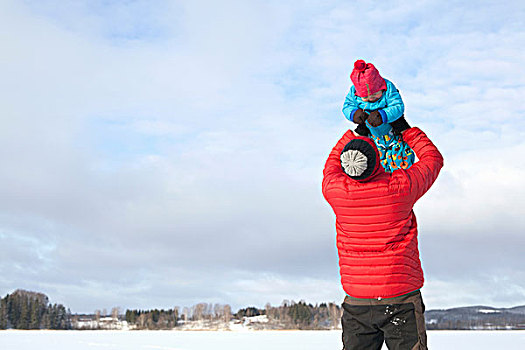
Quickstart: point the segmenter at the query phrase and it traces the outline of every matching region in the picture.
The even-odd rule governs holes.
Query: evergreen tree
[[[40,309],[38,302],[35,300],[31,300],[30,307],[30,320],[29,329],[39,329],[41,320]]]
[[[8,320],[7,313],[7,300],[5,299],[0,299],[0,329],[7,329],[8,326],[7,321]]]
[[[62,305],[49,305],[49,299],[44,294],[21,290],[16,291],[0,300],[0,329],[12,328],[17,329],[71,329],[71,312]]]
[[[311,324],[312,313],[309,306],[304,302],[300,302],[295,304],[290,307],[289,314],[294,324],[295,324],[301,327],[307,327]]]

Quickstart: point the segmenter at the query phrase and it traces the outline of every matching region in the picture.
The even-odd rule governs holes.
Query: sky
[[[525,108],[522,102],[525,91],[525,2],[478,1],[469,4],[462,1],[385,1],[381,3],[350,1],[31,1],[0,0],[0,196],[0,297],[19,288],[42,292],[77,313],[115,307],[135,309],[183,307],[200,302],[230,304],[234,309],[247,306],[280,305],[283,300],[315,302],[342,301],[335,241],[335,217],[321,194],[322,168],[331,148],[351,126],[340,110],[351,83],[349,76],[356,58],[371,62],[400,89],[408,122],[423,129],[444,155],[445,165],[432,189],[416,204],[420,253],[426,279],[422,291],[427,309],[474,305],[508,307],[525,304],[525,183]]]

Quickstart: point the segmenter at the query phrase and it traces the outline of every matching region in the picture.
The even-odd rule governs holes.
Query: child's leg
[[[381,136],[371,136],[378,149],[380,157],[380,162],[386,172],[391,172],[397,169],[407,169],[414,163],[415,159],[414,151],[403,141],[401,137],[390,132],[389,134]]]
[[[378,148],[380,156],[380,162],[386,172],[391,172],[397,169],[407,169],[415,162],[415,156],[412,150],[403,140],[401,134],[402,132],[410,127],[403,115],[395,121],[389,124],[382,124],[376,127],[369,125],[371,133],[371,137],[374,141]]]
[[[407,169],[412,166],[415,160],[415,156],[413,150],[409,147],[407,143],[403,141],[401,137],[396,137],[396,142],[392,146],[389,152],[388,156],[389,166],[392,170],[401,169]]]
[[[390,163],[389,161],[390,157],[390,147],[391,139],[389,135],[377,136],[372,134],[371,137],[376,145],[379,152],[381,166],[385,169],[386,172],[391,172]]]

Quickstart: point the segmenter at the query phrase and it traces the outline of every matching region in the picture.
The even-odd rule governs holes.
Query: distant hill
[[[525,306],[518,306],[510,308],[496,308],[488,306],[471,306],[467,307],[460,307],[442,310],[428,310],[424,313],[428,330],[436,329],[459,330],[472,330],[487,329],[491,330],[498,329],[525,329]]]

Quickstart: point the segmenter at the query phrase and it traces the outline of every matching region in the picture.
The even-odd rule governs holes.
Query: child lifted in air
[[[415,157],[411,148],[403,141],[400,131],[406,129],[408,125],[404,117],[404,105],[398,90],[390,80],[382,78],[374,65],[358,59],[354,64],[354,68],[350,76],[353,85],[346,97],[342,111],[346,118],[358,125],[355,132],[362,136],[371,136],[379,151],[381,164],[387,173],[398,169],[407,169],[414,163]]]

